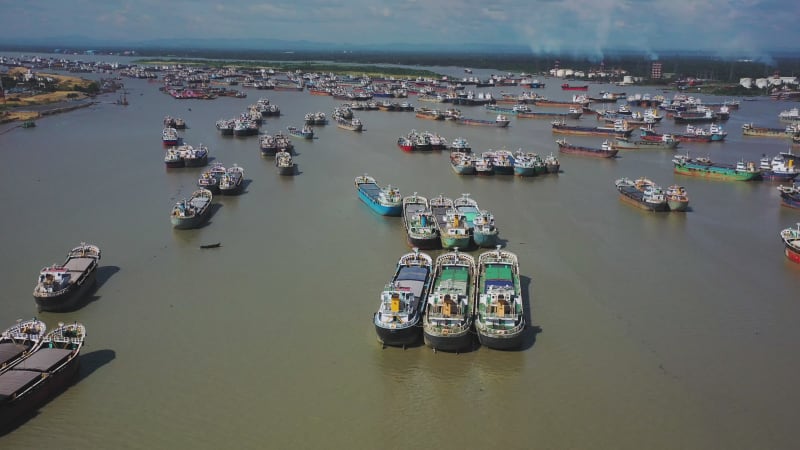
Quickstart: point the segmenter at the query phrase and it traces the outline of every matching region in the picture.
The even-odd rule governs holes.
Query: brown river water
[[[306,93],[247,90],[247,99],[175,100],[159,92],[155,83],[125,79],[130,106],[113,106],[114,93],[91,107],[38,120],[36,129],[17,128],[0,135],[3,264],[0,306],[5,324],[38,314],[31,295],[39,268],[62,260],[70,248],[83,240],[102,247],[97,291],[76,312],[39,314],[52,328],[58,321],[81,321],[88,329],[78,382],[40,409],[36,416],[0,439],[1,448],[371,448],[780,449],[796,448],[800,330],[794,319],[800,316],[800,268],[783,257],[779,231],[800,221],[800,212],[781,207],[775,183],[706,181],[673,174],[670,150],[624,150],[612,161],[561,155],[562,174],[524,179],[508,176],[460,177],[451,170],[446,153],[408,154],[398,150],[396,139],[413,129],[437,131],[447,138],[466,137],[476,151],[501,148],[557,153],[548,120],[513,119],[507,130],[419,120],[410,112],[355,111],[365,124],[363,134],[319,126],[315,141],[294,140],[298,175],[279,177],[271,160],[260,157],[257,138],[221,137],[213,125],[217,119],[232,117],[264,95],[283,110],[279,118],[268,118],[260,130],[273,132],[300,125],[306,112],[331,112],[339,101]],[[518,254],[533,332],[521,351],[505,352],[482,348],[462,354],[435,353],[425,346],[383,349],[376,339],[371,317],[399,256],[409,251],[400,219],[377,216],[357,199],[352,178],[365,172],[407,194],[458,196],[466,191],[495,216],[505,248]],[[213,159],[245,168],[246,188],[242,196],[218,198],[208,225],[196,230],[172,230],[168,216],[173,203],[194,191],[200,168],[165,170],[160,137],[162,118],[167,114],[186,119],[185,143],[208,145]],[[724,144],[682,144],[680,151],[731,163],[787,149],[786,140],[741,137],[742,123],[778,126],[777,113],[792,106],[763,98],[743,103],[725,126],[730,135]],[[613,180],[624,176],[686,186],[691,199],[691,212],[658,214],[643,212],[620,201]],[[590,85],[590,95],[605,90],[658,94],[652,87]],[[557,89],[562,81],[548,78],[543,94],[558,100],[572,96]],[[467,117],[493,118],[478,107],[460,107]],[[599,146],[603,138],[567,137],[570,142]],[[203,251],[198,246],[218,242],[222,247]],[[666,118],[662,130],[679,130]]]

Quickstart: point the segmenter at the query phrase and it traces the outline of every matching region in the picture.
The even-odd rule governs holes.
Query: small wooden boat
[[[235,164],[231,167],[227,168],[224,174],[222,174],[219,180],[219,187],[221,195],[237,195],[241,193],[243,189],[244,174],[244,169]]]
[[[511,252],[500,250],[499,245],[496,250],[485,252],[478,257],[478,277],[475,295],[475,327],[481,344],[493,349],[513,349],[521,347],[525,325],[524,311],[517,255]]]
[[[435,350],[455,352],[470,350],[474,347],[474,339],[471,330],[473,319],[473,302],[476,265],[473,257],[455,250],[438,256],[434,267],[430,292],[428,295],[423,322],[423,334],[425,344]]]
[[[24,321],[20,320],[0,334],[0,374],[2,374],[33,353],[39,348],[46,333],[46,324],[42,321],[34,318]]]
[[[171,222],[174,228],[179,229],[187,229],[196,228],[203,224],[207,219],[210,212],[210,206],[212,201],[213,195],[208,189],[198,189],[193,192],[189,199],[184,199],[176,203],[171,212]]]
[[[386,216],[401,216],[402,212],[402,197],[398,189],[394,188],[390,185],[385,188],[380,187],[376,182],[374,178],[366,174],[355,178],[354,183],[360,199],[378,214]]]
[[[68,311],[74,309],[78,304],[80,299],[89,291],[96,281],[96,272],[101,255],[99,247],[92,244],[81,243],[80,245],[70,250],[64,263],[52,265],[41,269],[38,280],[33,292],[34,299],[40,311]]]
[[[217,248],[221,247],[221,242],[217,242],[217,243],[210,244],[206,244],[200,245],[200,248],[203,249],[210,249]]]
[[[286,151],[281,151],[276,153],[275,164],[280,175],[294,175],[296,170],[296,166],[290,153]]]
[[[426,302],[432,273],[432,258],[428,255],[415,248],[413,252],[405,254],[399,259],[392,279],[384,288],[381,294],[379,307],[374,315],[373,321],[378,339],[383,345],[406,347],[413,344],[419,340],[421,333],[420,323]]]
[[[407,237],[408,244],[413,247],[424,249],[432,249],[440,247],[439,231],[436,220],[430,209],[427,197],[419,196],[415,191],[414,195],[403,197],[403,222]]]
[[[784,244],[784,253],[790,261],[800,264],[800,224],[799,222],[795,228],[786,228],[780,232],[780,236]]]
[[[84,343],[86,332],[84,325],[77,323],[61,325],[46,334],[37,350],[0,375],[0,426],[3,432],[9,430],[31,416],[39,408],[74,382],[79,372],[79,355]]]

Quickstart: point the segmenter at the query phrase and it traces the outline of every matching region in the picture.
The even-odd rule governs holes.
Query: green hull
[[[747,181],[755,179],[758,175],[758,172],[742,172],[734,169],[711,166],[697,166],[697,167],[681,165],[676,165],[673,172],[684,175],[718,180],[731,181]]]
[[[471,240],[471,236],[468,235],[464,236],[451,236],[441,235],[441,242],[443,247],[449,249],[459,248],[460,249],[466,249],[470,247]]]

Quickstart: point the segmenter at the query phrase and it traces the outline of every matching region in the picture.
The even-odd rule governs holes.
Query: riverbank
[[[0,116],[0,124],[3,124],[16,121],[21,121],[34,120],[44,116],[72,111],[80,108],[89,107],[97,102],[86,99],[84,100],[56,101],[56,102],[44,105],[34,105],[34,109],[28,109],[3,112]]]
[[[96,82],[82,78],[52,73],[37,72],[35,77],[47,79],[52,85],[53,91],[39,93],[35,92],[6,93],[5,97],[0,98],[0,123],[32,120],[47,115],[65,112],[91,105],[91,101],[83,101],[91,97],[85,92]],[[14,78],[27,74],[28,69],[21,67],[14,67],[8,70],[8,76]]]

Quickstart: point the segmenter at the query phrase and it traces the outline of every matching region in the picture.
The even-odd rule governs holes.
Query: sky
[[[796,49],[800,36],[797,20],[800,15],[800,0],[490,0],[295,0],[291,1],[221,0],[0,0],[0,41],[24,40],[26,36],[50,37],[83,36],[109,43],[170,39],[274,39],[342,44],[441,44],[478,43],[496,45],[528,46],[532,53],[581,55],[600,57],[610,49],[627,49],[640,51],[657,58],[659,49],[711,51],[719,55],[757,58],[775,49]]]

